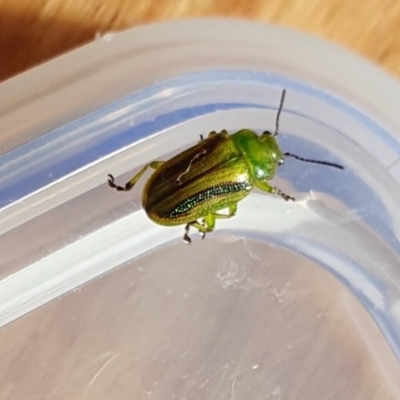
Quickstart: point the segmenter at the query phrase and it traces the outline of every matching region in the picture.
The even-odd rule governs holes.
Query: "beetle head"
[[[283,163],[284,159],[283,155],[279,147],[275,136],[269,132],[264,132],[259,138],[259,140],[262,145],[264,152],[265,165],[264,168],[268,171],[270,176],[272,177],[277,167]]]

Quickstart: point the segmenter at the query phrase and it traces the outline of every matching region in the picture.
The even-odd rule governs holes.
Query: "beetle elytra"
[[[248,195],[254,187],[268,193],[282,197],[286,201],[295,199],[268,183],[274,176],[277,167],[283,164],[285,157],[292,157],[299,160],[344,169],[340,164],[303,158],[291,153],[282,153],[276,141],[279,129],[279,123],[286,92],[283,89],[275,121],[275,132],[266,131],[259,135],[250,129],[243,129],[230,135],[224,130],[218,133],[213,130],[205,139],[201,135],[199,143],[166,161],[153,161],[146,165],[123,186],[116,186],[113,175],[108,175],[108,185],[118,191],[130,191],[149,167],[155,170],[147,181],[142,192],[142,205],[149,218],[160,225],[168,226],[185,225],[183,240],[187,245],[191,243],[189,232],[190,227],[196,228],[202,236],[214,230],[216,220],[230,218],[235,215],[238,202]],[[229,211],[225,214],[220,212],[225,209]]]

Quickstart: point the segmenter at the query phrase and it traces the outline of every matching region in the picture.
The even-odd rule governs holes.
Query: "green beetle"
[[[305,159],[290,153],[282,153],[276,141],[279,128],[279,120],[286,92],[283,89],[276,118],[274,133],[267,131],[260,135],[250,129],[243,129],[231,135],[227,131],[211,132],[206,139],[201,138],[199,143],[167,161],[154,161],[146,165],[124,186],[115,185],[113,175],[108,175],[108,186],[119,191],[130,191],[149,167],[155,170],[146,183],[142,195],[142,204],[149,218],[160,225],[168,226],[185,225],[183,240],[186,244],[190,244],[189,227],[196,228],[203,237],[214,230],[216,219],[224,219],[233,217],[237,209],[237,203],[249,194],[253,187],[274,195],[280,196],[286,201],[295,199],[269,184],[278,166],[284,163],[284,157],[293,157],[299,160],[321,164],[343,169],[341,165],[323,161]],[[225,209],[229,210],[226,215],[219,212]]]

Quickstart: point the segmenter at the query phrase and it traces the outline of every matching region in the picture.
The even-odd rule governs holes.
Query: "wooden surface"
[[[395,75],[400,76],[400,2],[396,0],[269,0],[103,0],[0,0],[0,81],[93,39],[97,33],[122,29],[144,23],[181,18],[196,17],[221,16],[246,18],[283,25],[310,33],[338,43],[378,63]]]

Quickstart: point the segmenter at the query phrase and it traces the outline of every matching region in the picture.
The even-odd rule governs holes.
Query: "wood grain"
[[[396,0],[315,0],[221,0],[217,1],[207,0],[39,0],[0,0],[0,80],[3,80],[93,39],[97,33],[101,33],[111,30],[119,30],[145,23],[174,19],[215,16],[245,18],[271,23],[279,24],[325,38],[342,45],[380,64],[393,74],[400,76],[400,2]]]

